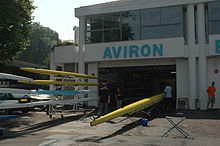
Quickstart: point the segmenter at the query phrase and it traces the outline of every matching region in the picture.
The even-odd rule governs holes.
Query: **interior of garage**
[[[176,66],[174,65],[165,65],[161,66],[150,66],[128,67],[117,67],[99,68],[100,83],[105,82],[108,84],[108,88],[110,89],[111,93],[111,104],[115,104],[114,97],[115,90],[117,87],[121,88],[124,95],[124,99],[123,104],[126,105],[133,102],[137,101],[141,99],[149,97],[163,92],[166,85],[168,82],[172,87],[172,92],[174,99],[176,96]]]

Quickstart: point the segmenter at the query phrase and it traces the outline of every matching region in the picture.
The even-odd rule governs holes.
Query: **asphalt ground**
[[[142,114],[136,115],[123,121],[124,117],[120,117],[115,119],[110,122],[106,122],[92,127],[88,124],[93,120],[90,117],[80,120],[84,113],[80,113],[65,115],[63,119],[56,115],[51,119],[43,112],[31,112],[27,114],[21,114],[19,118],[8,120],[0,120],[0,127],[6,128],[4,131],[4,135],[0,137],[0,146],[34,146],[38,145],[43,146],[94,146],[98,145],[113,146],[152,146],[197,146],[195,145],[204,146],[218,146],[220,142],[220,110],[212,110],[210,111],[174,111],[158,113],[150,120],[147,127],[142,126],[139,121],[143,116]],[[186,118],[179,126],[190,135],[186,138],[179,132],[175,128],[169,132],[169,135],[161,137],[172,125],[167,120],[164,116],[176,116],[176,113],[183,113]],[[177,122],[182,118],[178,117],[172,117],[173,122]]]

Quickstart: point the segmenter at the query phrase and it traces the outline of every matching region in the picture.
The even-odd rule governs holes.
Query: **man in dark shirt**
[[[119,87],[116,89],[115,98],[116,96],[117,106],[118,109],[122,107],[123,96],[122,93],[121,89]]]
[[[105,115],[108,111],[108,103],[110,103],[110,93],[108,87],[107,89],[107,84],[105,83],[102,84],[103,87],[100,89],[99,94],[99,100],[98,98],[99,102],[99,110],[98,115],[99,117]]]

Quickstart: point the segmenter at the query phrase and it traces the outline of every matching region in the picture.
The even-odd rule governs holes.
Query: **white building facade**
[[[78,72],[99,75],[100,68],[113,68],[150,67],[158,66],[162,69],[160,73],[163,73],[163,67],[172,66],[175,68],[175,93],[176,101],[181,98],[188,98],[188,104],[187,108],[193,110],[197,108],[203,110],[207,110],[207,95],[206,88],[215,80],[217,90],[216,93],[216,102],[213,108],[220,108],[220,18],[220,1],[208,0],[131,0],[123,1],[125,0],[83,7],[75,8],[75,14],[79,19],[79,50],[75,52],[73,62],[78,68]],[[90,90],[98,91],[98,87],[89,87]],[[160,82],[149,78],[151,84]],[[97,101],[92,101],[90,105],[97,105]],[[97,99],[97,95],[91,94],[93,98]],[[95,79],[88,82],[98,82]]]

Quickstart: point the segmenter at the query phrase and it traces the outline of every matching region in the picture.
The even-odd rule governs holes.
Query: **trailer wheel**
[[[21,110],[23,114],[30,112],[29,111],[29,109],[23,109]]]
[[[7,110],[4,110],[4,113],[7,115],[9,115],[13,112],[9,109],[5,109]]]
[[[3,136],[3,130],[0,130],[0,136]]]

